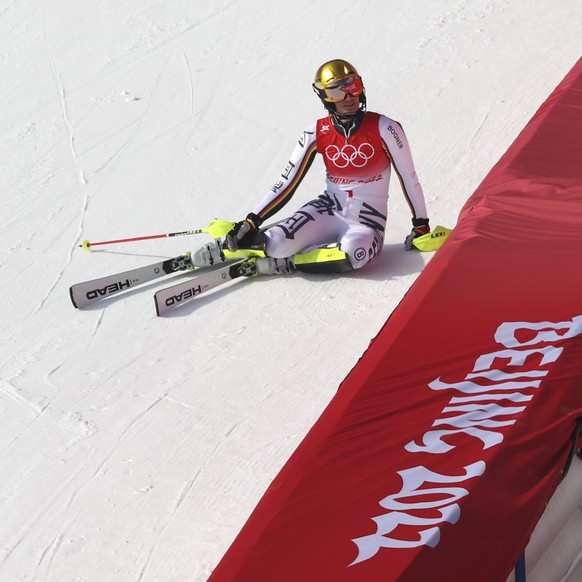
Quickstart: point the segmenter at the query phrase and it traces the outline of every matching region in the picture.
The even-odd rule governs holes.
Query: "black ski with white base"
[[[81,308],[101,300],[175,272],[193,269],[189,253],[148,265],[72,285],[69,290],[71,301],[76,308]]]

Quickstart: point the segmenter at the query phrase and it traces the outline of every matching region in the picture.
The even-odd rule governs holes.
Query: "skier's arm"
[[[427,219],[428,217],[424,194],[416,173],[410,149],[407,138],[402,127],[399,123],[384,116],[380,118],[380,134],[385,144],[392,159],[393,166],[399,178],[404,195],[412,212],[413,224],[421,219]]]
[[[258,217],[260,223],[277,213],[292,197],[306,174],[316,155],[315,124],[304,131],[293,152],[286,167],[277,183],[268,191],[259,204],[253,211],[252,214]]]

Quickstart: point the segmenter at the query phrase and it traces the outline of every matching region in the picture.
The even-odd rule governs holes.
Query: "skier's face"
[[[359,96],[353,95],[348,93],[343,100],[335,104],[336,110],[338,114],[351,116],[356,114],[358,110],[359,106]]]

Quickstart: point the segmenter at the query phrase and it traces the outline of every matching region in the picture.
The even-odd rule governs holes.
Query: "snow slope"
[[[151,295],[160,283],[82,311],[74,311],[67,294],[70,284],[196,248],[205,236],[127,244],[87,253],[77,247],[82,242],[200,228],[216,217],[235,220],[245,215],[277,179],[301,131],[324,111],[309,87],[316,67],[329,58],[345,57],[357,65],[366,83],[369,108],[386,113],[404,124],[427,197],[432,224],[452,227],[463,203],[580,55],[581,6],[579,0],[560,0],[551,7],[540,0],[482,0],[319,2],[267,3],[260,0],[221,0],[214,2],[131,0],[5,0],[0,3],[0,261],[3,283],[0,310],[0,581],[205,581],[276,474],[431,256],[404,252],[402,241],[410,226],[410,214],[394,180],[385,252],[367,271],[342,277],[302,276],[245,281],[157,319]],[[323,182],[321,162],[316,161],[288,211],[318,194]],[[562,576],[572,559],[562,561]]]

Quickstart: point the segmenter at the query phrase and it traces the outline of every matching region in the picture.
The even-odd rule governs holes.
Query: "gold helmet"
[[[321,90],[338,80],[345,78],[351,75],[359,75],[355,67],[345,60],[340,59],[336,59],[327,62],[320,66],[316,72],[314,82],[315,87]]]
[[[335,103],[344,99],[347,93],[349,93],[359,96],[360,100],[360,109],[365,110],[365,89],[361,78],[356,68],[348,62],[342,59],[337,59],[326,62],[317,69],[312,87],[322,102],[325,108],[332,112],[336,112]]]

